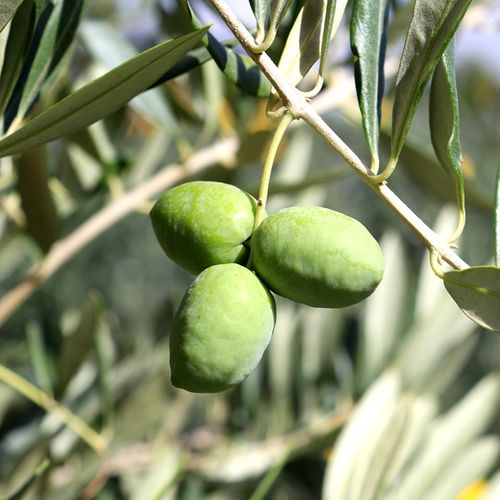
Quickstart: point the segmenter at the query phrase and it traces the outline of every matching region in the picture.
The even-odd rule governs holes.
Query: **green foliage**
[[[355,58],[355,72],[359,104],[365,133],[372,157],[371,164],[378,168],[379,160],[378,150],[380,117],[381,112],[380,108],[383,95],[384,77],[385,43],[389,11],[388,1],[375,0],[365,1],[355,0],[353,5],[350,29],[351,49]]]
[[[0,156],[13,155],[62,136],[74,133],[117,110],[138,93],[146,89],[153,83],[171,66],[199,42],[205,31],[201,30],[156,46],[117,67],[54,105],[19,129],[0,140]]]
[[[254,44],[221,34],[218,13],[210,29],[195,30],[184,2],[72,2],[64,0],[1,1],[0,5],[0,258],[0,498],[271,499],[452,500],[475,493],[489,499],[500,498],[498,337],[486,330],[498,329],[499,261],[498,84],[492,76],[495,52],[480,51],[487,67],[460,58],[474,28],[474,40],[489,40],[483,20],[492,10],[491,2],[427,1],[406,2],[267,0],[228,3],[250,29]],[[219,266],[238,270],[238,279],[223,275],[204,287],[164,257],[148,219],[153,200],[176,185],[197,180],[229,184],[258,198],[268,187],[267,213],[274,214],[287,207],[324,206],[358,219],[379,240],[386,267],[380,285],[365,301],[343,309],[312,308],[276,296],[276,318],[273,300],[255,274],[233,263]],[[270,106],[281,105],[298,113],[277,152],[270,183],[259,186],[259,170],[276,124],[265,115],[262,99],[271,92],[274,60],[292,84],[271,95]],[[385,184],[370,176],[387,158],[398,171]],[[171,383],[207,391],[212,376],[224,393],[199,395],[176,389]],[[407,207],[390,215],[383,203],[388,192]],[[169,366],[170,344],[183,351],[181,367]],[[316,245],[319,234],[290,243],[303,249]],[[304,124],[311,109],[321,110],[313,131]],[[343,160],[367,167],[353,176]],[[467,198],[467,225],[456,219]],[[327,143],[316,136],[322,125],[330,128]],[[214,210],[200,210],[201,217],[215,224]],[[455,32],[458,43],[455,62],[451,42]],[[349,148],[329,146],[341,137]],[[421,221],[407,220],[409,206]],[[412,233],[401,226],[401,217],[411,225]],[[330,237],[329,248],[343,242]],[[432,268],[426,250],[433,249]],[[358,58],[350,60],[349,44]]]
[[[450,294],[464,312],[469,317],[485,328],[500,332],[500,320],[499,316],[500,304],[500,268],[492,266],[475,266],[473,267],[459,271],[449,271],[444,276],[444,283]]]
[[[396,84],[392,122],[391,153],[392,158],[398,158],[404,143],[414,115],[416,107],[421,98],[427,83],[436,65],[457,28],[469,5],[471,0],[441,1],[417,0],[414,5],[414,9],[400,62]]]

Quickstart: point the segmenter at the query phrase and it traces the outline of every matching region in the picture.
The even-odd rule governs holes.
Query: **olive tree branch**
[[[463,269],[469,267],[453,250],[448,243],[436,233],[423,221],[390,189],[385,181],[380,183],[374,182],[374,174],[328,125],[312,107],[302,93],[292,86],[265,52],[255,53],[252,49],[255,45],[255,41],[250,33],[239,20],[224,0],[209,0],[212,5],[248,54],[255,62],[270,81],[286,107],[294,118],[302,119],[320,134],[342,157],[361,178],[368,185],[383,199],[413,231],[424,243],[428,249],[438,253],[442,259],[456,269]]]

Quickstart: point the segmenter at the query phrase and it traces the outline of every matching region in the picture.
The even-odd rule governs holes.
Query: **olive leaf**
[[[429,104],[430,131],[432,142],[437,158],[446,171],[455,177],[456,197],[459,214],[459,221],[455,233],[451,239],[455,241],[461,233],[465,220],[465,200],[464,177],[461,169],[462,155],[460,140],[458,96],[456,83],[454,63],[454,44],[452,39],[444,52],[435,69],[432,79]]]
[[[107,71],[121,63],[134,57],[137,53],[135,49],[118,30],[108,23],[94,20],[87,20],[81,24],[79,33],[85,45],[96,61],[98,61]],[[176,134],[179,129],[172,113],[162,93],[157,89],[152,89],[147,92],[140,94],[130,102],[131,107],[143,116],[167,129],[170,134]]]
[[[265,97],[269,96],[271,89],[271,85],[269,81],[263,74],[253,60],[248,56],[239,54],[224,45],[215,38],[209,31],[202,37],[201,41],[206,48],[217,65],[227,78],[242,90],[247,93],[259,97]],[[202,25],[188,3],[187,8],[190,15],[193,27],[200,28]]]
[[[13,133],[0,140],[0,156],[13,155],[35,146],[75,132],[108,115],[122,106],[135,96],[146,89],[162,75],[171,66],[190,50],[198,44],[207,30],[201,29],[188,34],[152,47],[76,91],[57,103]]]
[[[495,247],[494,250],[495,262],[496,266],[500,267],[500,164],[497,170],[496,182],[495,197],[494,223],[494,243]]]
[[[3,0],[2,3],[3,4],[0,8],[0,33],[4,29],[7,24],[14,16],[17,10],[20,6],[23,0]]]
[[[267,16],[271,2],[273,0],[250,0],[251,7],[256,19],[257,33],[260,34],[265,34]]]
[[[298,14],[287,38],[286,43],[281,55],[278,67],[292,85],[297,85],[321,56],[321,47],[329,45],[322,42],[324,28],[329,32],[328,43],[332,40],[337,31],[343,16],[347,2],[347,0],[338,0],[337,2],[313,1],[306,2]],[[325,17],[328,9],[328,17]]]
[[[68,49],[73,39],[79,22],[84,0],[57,0],[47,5],[40,15],[28,52],[27,56],[6,110],[5,129],[6,131],[16,116],[23,117],[27,112],[39,93],[43,84],[55,69]]]
[[[330,41],[333,35],[332,35],[336,9],[337,4],[336,0],[327,0],[326,5],[324,24],[323,29],[321,42],[320,57],[320,68],[319,72],[322,77],[326,66],[329,49],[330,45]]]
[[[422,95],[426,85],[435,67],[456,30],[469,5],[472,0],[416,0],[411,21],[407,34],[397,76],[392,120],[391,155],[392,159],[397,159],[400,153],[412,121],[416,107]]]
[[[2,69],[0,75],[0,114],[2,114],[13,91],[24,64],[29,54],[29,49],[35,37],[36,29],[49,0],[25,0],[18,9],[13,17],[7,40],[5,49]]]
[[[493,266],[477,266],[462,270],[450,271],[444,274],[444,283],[447,290],[451,296],[466,315],[471,319],[484,328],[495,331],[500,331],[500,268]]]
[[[372,165],[378,166],[379,153],[378,148],[382,98],[384,85],[384,66],[389,6],[388,0],[353,0],[350,29],[351,49],[355,59],[355,76],[358,99],[364,131],[371,152]]]
[[[33,1],[27,0],[20,6],[12,20],[11,26],[5,48],[3,65],[0,74],[0,114],[2,113],[13,90],[16,81],[21,71],[22,66],[26,56],[28,46],[31,39],[34,25],[32,19]]]

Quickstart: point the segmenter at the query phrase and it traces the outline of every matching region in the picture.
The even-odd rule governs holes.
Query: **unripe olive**
[[[193,181],[175,187],[165,192],[152,208],[150,215],[154,231],[161,246],[168,257],[193,274],[197,274],[211,265],[226,263],[245,263],[250,251],[245,244],[252,232],[257,202],[249,195],[235,186],[218,182],[204,181]]]
[[[170,339],[170,362],[172,383],[177,387],[193,392],[218,392],[229,388],[245,379],[259,362],[270,340],[275,322],[275,307],[274,298],[253,272],[237,264],[223,264],[210,267],[203,271],[188,289],[174,318]]]
[[[382,279],[383,271],[383,257],[378,243],[361,223],[343,214],[321,207],[292,207],[278,212],[266,218],[252,236],[252,262],[257,275],[276,293],[289,299],[316,307],[336,308],[351,305],[360,301],[372,293]]]

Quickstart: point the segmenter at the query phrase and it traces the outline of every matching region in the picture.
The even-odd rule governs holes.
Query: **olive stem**
[[[350,148],[330,127],[312,107],[302,93],[291,84],[266,53],[255,54],[252,49],[255,45],[254,39],[227,4],[225,0],[209,0],[212,5],[243,47],[269,80],[292,116],[298,119],[302,119],[315,130],[333,147],[372,190],[388,204],[425,244],[428,249],[433,249],[441,255],[442,259],[456,269],[464,269],[470,266],[457,255],[446,241],[436,233],[395,194],[388,186],[386,182],[372,182],[375,175]]]
[[[272,138],[264,163],[259,188],[256,213],[252,232],[256,230],[264,219],[272,170],[278,149],[284,135],[289,125],[293,120],[293,116],[289,113],[285,113],[281,119]]]

